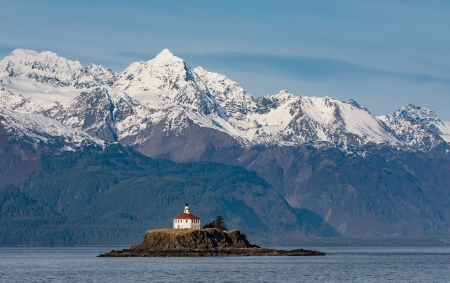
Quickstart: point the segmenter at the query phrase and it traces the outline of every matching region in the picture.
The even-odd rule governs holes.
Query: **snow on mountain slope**
[[[104,141],[94,138],[83,132],[78,131],[70,127],[64,126],[55,120],[47,118],[39,114],[20,113],[10,109],[0,107],[0,124],[13,139],[23,140],[37,147],[49,147],[60,150],[73,150],[76,148],[92,144],[103,146],[104,145]]]
[[[40,53],[29,50],[17,49],[0,62],[0,76],[17,78],[18,77],[31,79],[46,85],[53,87],[58,87],[71,86],[77,77],[82,68],[81,64],[77,61],[71,61],[64,58],[60,57],[53,53],[48,51]],[[4,80],[3,83],[7,83]]]
[[[109,141],[117,141],[118,137],[116,126],[122,121],[128,117],[134,115],[137,107],[139,107],[139,103],[124,93],[116,90],[110,87],[99,87],[87,92],[83,92],[72,100],[65,104],[59,105],[45,111],[45,115],[59,121],[65,125],[70,126],[76,129],[85,131],[91,135]]]
[[[440,136],[448,143],[450,143],[450,122],[441,122],[443,123],[439,123],[437,126],[441,133]]]
[[[267,95],[262,98],[254,98],[235,82],[222,75],[206,71],[200,67],[193,69],[205,83],[209,91],[215,98],[218,104],[225,109],[228,119],[225,123],[219,119],[215,119],[216,124],[220,125],[232,135],[243,139],[248,144],[276,144],[293,145],[310,141],[324,141],[341,143],[348,145],[359,146],[369,143],[396,145],[401,145],[384,125],[366,109],[360,106],[353,100],[346,103],[341,102],[333,98],[324,98],[297,96],[284,91],[274,95]]]
[[[410,146],[415,148],[428,150],[440,144],[443,140],[449,142],[449,136],[450,130],[449,123],[443,122],[432,110],[409,104],[411,105],[404,106],[392,115],[388,115],[380,116],[379,118],[386,123],[398,139]]]
[[[11,91],[4,87],[5,86],[0,85],[0,107],[5,107],[19,112],[30,113],[38,113],[44,110],[41,106],[30,99],[25,97],[19,93]]]
[[[218,103],[226,110],[226,114],[229,116],[239,117],[235,113],[245,114],[249,112],[257,110],[258,106],[255,98],[249,94],[239,85],[234,81],[221,74],[206,71],[206,70],[201,67],[195,67],[194,71],[198,76],[207,86],[208,90]]]
[[[360,146],[370,143],[396,146],[401,145],[397,140],[376,117],[364,110],[342,102],[330,97],[321,98],[315,97],[296,96],[284,90],[275,95],[263,97],[268,101],[272,102],[266,111],[254,112],[247,114],[244,119],[239,120],[231,118],[227,121],[236,129],[235,134],[246,138],[252,144],[273,144],[294,145],[312,141],[324,141],[353,146]]]
[[[113,70],[105,68],[106,67],[96,65],[91,63],[89,64],[79,72],[75,82],[74,82],[73,86],[78,89],[83,88],[89,88],[101,86],[111,86],[115,82],[117,74]]]
[[[163,106],[143,105],[138,101],[132,98],[125,93],[111,87],[99,87],[87,92],[83,92],[67,103],[58,105],[54,107],[44,111],[44,115],[76,129],[85,131],[91,135],[107,141],[122,141],[129,145],[136,145],[143,139],[147,139],[140,132],[151,132],[154,125],[163,122],[165,125],[160,134],[171,132],[178,135],[188,128],[189,121],[193,121],[203,127],[210,127],[219,130],[224,130],[214,124],[210,118],[203,115],[197,111],[175,104],[166,104]],[[212,114],[213,118],[218,116]]]
[[[259,145],[294,145],[313,142],[325,142],[347,146],[358,147],[370,144],[431,149],[443,139],[450,141],[450,123],[443,122],[432,112],[416,107],[400,110],[392,116],[375,117],[368,110],[352,100],[342,102],[330,97],[313,97],[299,96],[282,91],[277,94],[256,98],[247,93],[239,84],[223,75],[207,71],[200,67],[192,69],[181,59],[165,49],[152,60],[132,63],[124,72],[115,74],[112,70],[91,64],[83,68],[79,62],[68,60],[50,52],[37,53],[33,51],[17,49],[0,62],[0,77],[4,86],[0,92],[0,99],[5,107],[28,113],[41,113],[64,124],[108,141],[121,141],[134,146],[153,135],[173,133],[179,136],[193,124],[222,132],[231,136],[244,146]],[[164,127],[155,132],[153,127],[162,123]]]
[[[31,98],[45,108],[51,107],[56,103],[63,103],[68,101],[80,93],[81,89],[104,85],[112,85],[116,76],[115,72],[109,69],[91,64],[84,68],[78,61],[72,61],[48,51],[39,53],[31,50],[17,49],[0,61],[0,83],[10,90],[21,94],[27,98]]]
[[[165,49],[152,60],[145,62],[136,62],[132,64],[122,73],[118,77],[114,85],[114,87],[129,94],[132,97],[145,104],[158,104],[177,103],[197,110],[206,115],[213,113],[218,113],[217,105],[213,97],[209,94],[205,85],[198,77],[198,76],[182,59],[174,56],[169,50]]]

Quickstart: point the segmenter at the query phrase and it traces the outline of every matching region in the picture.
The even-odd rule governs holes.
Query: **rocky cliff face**
[[[245,248],[256,247],[249,243],[245,235],[241,234],[239,230],[235,230],[228,232],[222,231],[212,228],[206,229],[171,229],[149,230],[146,234],[144,241],[138,248],[143,248],[147,250],[168,250],[191,249],[218,249],[241,248]]]
[[[163,229],[161,230],[152,230],[148,231],[142,244],[128,249],[124,249],[120,251],[113,251],[98,256],[101,257],[188,257],[211,256],[314,256],[325,255],[324,253],[317,251],[298,249],[289,251],[269,249],[250,244],[247,240],[245,235],[236,230],[229,232],[220,231],[216,229],[203,229],[199,230],[193,229]]]

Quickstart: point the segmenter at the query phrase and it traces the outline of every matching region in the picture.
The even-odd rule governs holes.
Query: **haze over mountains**
[[[443,121],[431,110],[408,104],[391,115],[376,116],[353,100],[343,102],[331,97],[316,97],[298,96],[283,90],[276,94],[254,98],[235,82],[220,74],[209,72],[200,67],[193,68],[166,49],[148,62],[135,62],[122,72],[118,73],[104,67],[91,64],[85,67],[78,62],[59,57],[53,53],[17,49],[0,62],[0,119],[1,135],[5,146],[14,140],[40,151],[54,152],[77,151],[88,146],[96,145],[102,148],[113,142],[132,147],[147,156],[180,162],[211,161],[240,166],[255,172],[277,190],[293,209],[305,209],[321,216],[343,236],[394,235],[450,235],[450,122]],[[1,172],[11,172],[13,162],[6,162]],[[14,161],[14,153],[4,151],[2,159],[7,155]],[[18,148],[16,155],[27,155]]]

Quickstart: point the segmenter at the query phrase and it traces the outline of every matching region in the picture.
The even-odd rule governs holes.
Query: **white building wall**
[[[200,219],[174,219],[174,224],[173,228],[176,229],[200,229],[201,225],[201,223]]]

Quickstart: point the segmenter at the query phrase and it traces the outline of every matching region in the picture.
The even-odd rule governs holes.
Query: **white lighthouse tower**
[[[190,213],[190,208],[188,204],[185,204],[184,211],[184,213],[180,214],[174,218],[174,229],[200,229],[201,225],[201,219],[198,217]]]

